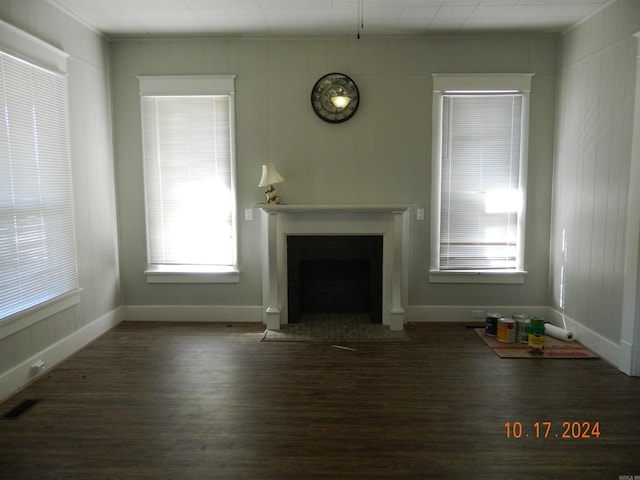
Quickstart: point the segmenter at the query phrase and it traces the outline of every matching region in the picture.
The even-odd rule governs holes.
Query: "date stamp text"
[[[568,439],[572,440],[585,439],[599,439],[601,434],[600,422],[584,421],[568,421],[560,422],[540,421],[531,423],[527,423],[518,421],[504,423],[506,438],[513,439],[531,438],[540,439]]]

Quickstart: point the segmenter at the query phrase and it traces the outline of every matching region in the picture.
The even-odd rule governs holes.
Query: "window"
[[[65,75],[41,67],[24,60],[0,51],[0,320],[8,321],[45,304],[56,301],[77,290],[78,284],[71,176],[68,137],[68,125]]]
[[[431,281],[471,282],[522,283],[524,278],[524,234],[529,96],[531,75],[434,75],[434,134],[432,218],[432,256]]]
[[[234,128],[233,77],[177,76],[173,77],[140,77],[143,138],[148,263],[147,277],[149,282],[222,282],[237,281],[236,258],[236,236],[234,176]]]

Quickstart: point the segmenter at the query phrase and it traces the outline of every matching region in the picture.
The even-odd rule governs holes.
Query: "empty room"
[[[640,479],[640,0],[0,0],[0,479],[464,479]]]

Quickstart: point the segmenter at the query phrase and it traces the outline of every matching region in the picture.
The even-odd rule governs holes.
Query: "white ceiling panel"
[[[138,36],[201,35],[249,36],[254,35],[356,35],[360,11],[365,25],[361,35],[395,34],[470,33],[477,31],[551,33],[561,31],[593,14],[613,0],[48,0],[109,37]]]
[[[184,4],[187,8],[198,9],[225,9],[244,10],[248,9],[253,10],[259,10],[261,9],[259,0],[182,0]]]

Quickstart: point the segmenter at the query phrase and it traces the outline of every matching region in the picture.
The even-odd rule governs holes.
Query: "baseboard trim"
[[[627,341],[621,340],[620,345],[620,355],[621,361],[618,367],[622,372],[630,376],[640,376],[640,371],[634,369],[633,356],[634,351],[633,349],[633,345]]]
[[[613,365],[624,373],[629,374],[624,368],[624,352],[620,345],[606,338],[585,326],[576,320],[552,308],[549,308],[549,321],[555,325],[572,330],[575,334],[576,340],[599,355],[605,360]]]
[[[130,321],[161,321],[184,322],[235,322],[262,323],[262,306],[192,306],[194,305],[182,306],[178,305],[160,306],[151,305],[149,306],[124,306],[124,319]]]
[[[501,306],[497,305],[467,306],[414,306],[407,307],[407,320],[413,322],[484,322],[484,315],[488,313],[501,313],[504,317],[509,318],[516,313],[523,313],[533,316],[541,316],[546,318],[548,314],[548,307],[544,306]],[[478,318],[471,315],[473,311],[484,312],[482,316]]]
[[[121,322],[123,313],[121,307],[118,307],[59,341],[34,355],[20,364],[0,375],[0,401],[4,400],[40,377],[31,373],[31,366],[36,362],[42,360],[49,369],[54,367]]]

